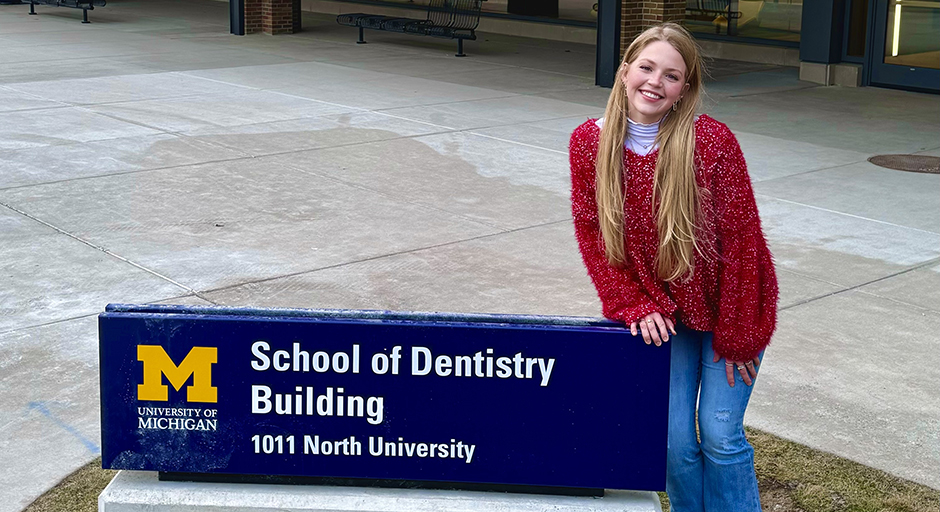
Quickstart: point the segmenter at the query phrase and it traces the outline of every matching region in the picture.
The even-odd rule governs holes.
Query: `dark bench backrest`
[[[472,30],[476,29],[479,23],[480,14],[483,0],[430,0],[428,8],[428,20],[433,26]]]
[[[729,10],[730,6],[730,0],[687,0],[687,8],[711,12],[725,12]]]

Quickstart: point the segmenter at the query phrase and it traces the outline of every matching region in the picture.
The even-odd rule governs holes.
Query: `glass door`
[[[886,85],[940,92],[940,0],[875,0],[875,18],[870,80],[872,85]]]

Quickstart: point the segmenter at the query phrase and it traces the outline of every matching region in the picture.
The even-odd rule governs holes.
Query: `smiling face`
[[[646,46],[628,66],[625,73],[621,78],[625,87],[630,119],[639,123],[648,124],[660,121],[672,106],[689,87],[687,83],[687,68],[681,55],[670,43],[663,41],[654,41]]]

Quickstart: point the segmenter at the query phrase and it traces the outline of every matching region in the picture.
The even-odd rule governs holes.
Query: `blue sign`
[[[668,395],[669,348],[649,346],[614,322],[579,318],[331,310],[267,310],[200,307],[110,305],[99,317],[102,441],[103,468],[195,473],[382,479],[510,485],[651,490],[664,490]]]

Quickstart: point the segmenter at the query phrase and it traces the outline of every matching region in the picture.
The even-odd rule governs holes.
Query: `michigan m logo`
[[[217,363],[217,347],[193,347],[179,366],[172,361],[161,345],[137,345],[137,360],[143,362],[143,383],[138,385],[138,400],[168,401],[168,388],[162,381],[163,374],[178,392],[192,375],[194,384],[187,386],[187,401],[217,403],[217,388],[212,386],[211,377],[212,364]]]

